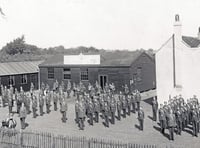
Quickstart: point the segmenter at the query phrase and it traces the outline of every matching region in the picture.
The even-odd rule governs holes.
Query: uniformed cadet
[[[167,123],[169,131],[169,140],[174,140],[174,128],[176,125],[175,116],[171,108],[169,111],[169,114],[167,116]]]
[[[122,103],[123,117],[125,118],[126,117],[126,113],[127,103],[125,96],[123,94],[122,99]]]
[[[94,110],[95,116],[95,120],[98,124],[99,120],[100,106],[100,104],[97,98],[97,96],[95,96],[94,99]]]
[[[195,108],[195,106],[193,106],[192,109],[192,122],[193,132],[193,136],[199,137],[198,136],[198,130],[197,132],[198,129],[197,128],[198,116],[197,112]]]
[[[131,104],[132,106],[131,101],[131,96],[129,94],[127,97],[127,106],[128,112],[127,112],[130,117],[131,108]]]
[[[22,103],[22,99],[20,93],[15,94],[17,97],[17,113],[21,112],[20,111],[20,110]]]
[[[37,97],[33,95],[32,105],[33,117],[34,118],[36,118],[37,114],[36,115],[37,109]]]
[[[77,84],[73,83],[73,95],[75,98],[76,94],[76,85]]]
[[[46,102],[46,113],[49,114],[50,112],[51,99],[51,95],[48,89],[46,92],[45,100]]]
[[[42,93],[42,91],[40,91],[39,94],[39,106],[40,112],[40,116],[43,116],[44,111],[43,113],[44,102],[44,99]]]
[[[22,105],[20,109],[19,115],[21,123],[21,129],[25,129],[26,124],[25,126],[25,120],[27,115],[25,105],[24,107],[24,103],[22,103]]]
[[[8,101],[8,90],[6,85],[4,88],[4,95],[3,99],[4,97],[3,105],[5,108],[5,105]]]
[[[155,121],[157,121],[157,116],[158,104],[157,100],[154,96],[152,103],[152,107],[153,119]]]
[[[92,125],[93,125],[93,117],[94,109],[94,105],[91,99],[90,98],[88,106],[88,110],[89,124]]]
[[[163,108],[163,106],[161,103],[160,106],[158,113],[159,111],[159,120],[161,129],[161,133],[164,134],[165,133],[166,123],[166,116],[165,112]]]
[[[124,89],[124,93],[126,97],[127,97],[127,96],[129,93],[129,89],[127,85],[128,84],[125,84]]]
[[[131,94],[131,100],[132,108],[132,112],[135,113],[136,111],[136,93],[134,92],[132,93]]]
[[[11,92],[12,91],[8,90],[8,104],[9,114],[11,114],[12,113],[13,101],[11,94]]]
[[[61,106],[62,120],[62,122],[66,122],[67,118],[66,119],[66,115],[68,108],[68,106],[66,100],[65,101],[64,97],[62,97]]]
[[[72,85],[71,87],[71,83],[68,79],[67,84],[67,98],[70,98],[71,89]]]
[[[142,107],[141,106],[138,112],[138,119],[140,127],[140,130],[143,131],[144,127],[144,116],[145,118],[144,112]]]
[[[117,110],[118,116],[118,120],[121,120],[121,116],[122,104],[121,97],[123,96],[119,95],[118,97],[117,104]]]
[[[79,101],[78,108],[78,121],[80,130],[84,130],[84,123],[85,113],[85,109],[84,100],[83,99]]]
[[[182,127],[182,114],[180,109],[178,106],[176,113],[175,112],[176,118],[177,132],[180,136],[181,135]]]
[[[53,90],[53,101],[54,107],[54,111],[58,111],[57,110],[58,99],[59,97],[55,90]]]
[[[25,96],[25,102],[24,102],[27,112],[27,114],[30,114],[31,110],[30,112],[30,108],[31,100],[30,100],[33,95],[33,93],[30,97],[29,94],[28,94],[26,95]]]
[[[113,97],[112,96],[110,105],[111,117],[111,123],[114,124],[115,124],[115,119],[116,105],[115,98]]]
[[[30,92],[31,96],[33,96],[34,90],[34,85],[31,81]]]
[[[110,112],[108,103],[106,100],[104,103],[104,112],[105,126],[108,127],[109,127],[109,112]]]
[[[75,122],[78,123],[79,123],[79,118],[78,114],[79,110],[79,105],[80,101],[77,99],[75,103]],[[79,99],[80,99],[80,98],[79,97]]]
[[[140,105],[141,97],[140,93],[137,89],[136,92],[136,97],[137,109],[138,111],[140,109]]]

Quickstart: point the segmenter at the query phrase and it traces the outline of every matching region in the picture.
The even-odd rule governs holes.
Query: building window
[[[48,79],[54,79],[54,68],[48,68]]]
[[[64,79],[69,80],[71,79],[71,69],[69,68],[65,68],[64,67],[63,72]]]
[[[142,81],[142,67],[138,67],[137,70],[137,81],[140,82]]]
[[[81,81],[88,81],[88,69],[84,70],[81,70]]]
[[[31,75],[31,81],[32,83],[36,83],[36,75],[32,74],[34,75]]]
[[[8,84],[14,86],[15,84],[15,77],[13,76],[9,76],[8,80]]]
[[[27,75],[21,75],[21,84],[27,84]]]

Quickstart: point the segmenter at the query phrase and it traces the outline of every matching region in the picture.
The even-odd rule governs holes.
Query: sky
[[[44,48],[52,47],[62,45],[66,48],[82,46],[110,49],[124,49],[133,50],[142,48],[147,49],[152,48],[156,50],[173,34],[174,15],[179,13],[182,24],[182,31],[183,35],[194,36],[196,38],[200,24],[200,0],[0,0],[0,6],[6,15],[6,19],[0,16],[0,48],[21,35],[25,35],[26,43],[32,44]]]

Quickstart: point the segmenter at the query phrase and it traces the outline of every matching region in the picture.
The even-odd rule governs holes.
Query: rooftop
[[[108,51],[110,52],[107,52],[97,53],[100,54],[100,65],[94,65],[97,66],[105,67],[114,66],[130,66],[140,55],[144,53],[145,52],[137,51],[132,52],[128,51],[127,52],[119,51]],[[39,65],[39,67],[46,66],[60,66],[67,65],[69,64],[64,64],[64,55],[56,55],[48,59]],[[93,66],[92,63],[91,65],[87,65],[89,66]],[[78,65],[72,65],[75,66],[80,66]]]
[[[0,63],[0,76],[13,75],[24,74],[33,73],[37,73],[39,70],[38,65],[44,61],[32,61],[30,62],[14,62]]]

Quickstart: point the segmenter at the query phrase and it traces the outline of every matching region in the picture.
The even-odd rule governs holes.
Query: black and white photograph
[[[0,148],[200,148],[200,42],[200,0],[195,0],[186,1],[180,0],[49,0],[0,0]]]

